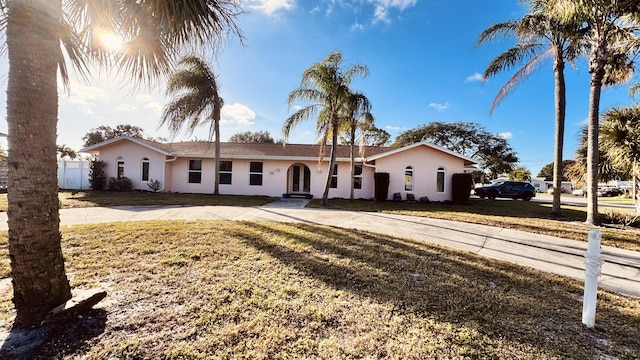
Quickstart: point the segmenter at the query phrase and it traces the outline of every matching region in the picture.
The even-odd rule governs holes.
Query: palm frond
[[[490,110],[490,116],[495,109],[508,95],[514,91],[518,84],[525,80],[548,58],[553,56],[551,49],[550,49],[536,56],[527,63],[512,76],[499,91],[492,104]]]

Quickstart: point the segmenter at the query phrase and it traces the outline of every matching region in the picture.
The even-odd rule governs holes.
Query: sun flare
[[[121,39],[115,34],[111,32],[103,32],[99,37],[100,42],[105,49],[115,51],[119,50],[122,47],[123,43]]]

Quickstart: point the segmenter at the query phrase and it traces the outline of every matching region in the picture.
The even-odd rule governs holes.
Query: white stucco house
[[[326,146],[323,162],[319,162],[319,145],[296,144],[230,143],[220,143],[220,193],[228,195],[263,195],[276,197],[294,195],[322,197],[325,185],[331,146]],[[123,136],[84,148],[80,152],[89,153],[107,163],[106,177],[127,177],[132,181],[134,189],[149,190],[148,183],[156,179],[161,185],[160,191],[183,193],[214,193],[215,150],[214,143],[197,141],[187,142],[163,143]],[[442,201],[451,200],[451,176],[456,173],[461,173],[475,165],[476,161],[430,143],[422,142],[400,148],[382,147],[364,147],[362,156],[356,155],[355,198],[375,198],[376,185],[380,191],[384,181],[379,179],[389,178],[386,199],[392,199],[394,193],[400,193],[403,200],[409,193],[417,199],[426,196],[432,201]],[[338,145],[337,150],[337,163],[328,198],[350,198],[350,184],[349,147]]]

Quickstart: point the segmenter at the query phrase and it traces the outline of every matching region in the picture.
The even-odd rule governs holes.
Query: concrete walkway
[[[363,230],[426,242],[471,252],[494,259],[498,259],[576,279],[584,280],[584,257],[587,243],[555,237],[481,225],[426,218],[377,213],[303,208],[309,201],[304,199],[283,199],[258,207],[200,206],[139,206],[61,209],[61,224],[71,224],[155,220],[235,220],[301,222],[345,228]],[[605,260],[599,282],[600,287],[628,296],[640,298],[640,252],[619,249],[603,246],[602,253]],[[0,230],[7,230],[6,213],[0,213]]]

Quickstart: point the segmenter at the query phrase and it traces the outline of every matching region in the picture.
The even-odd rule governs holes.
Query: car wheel
[[[531,194],[527,193],[523,194],[522,197],[523,201],[527,201],[531,200],[532,197]]]

